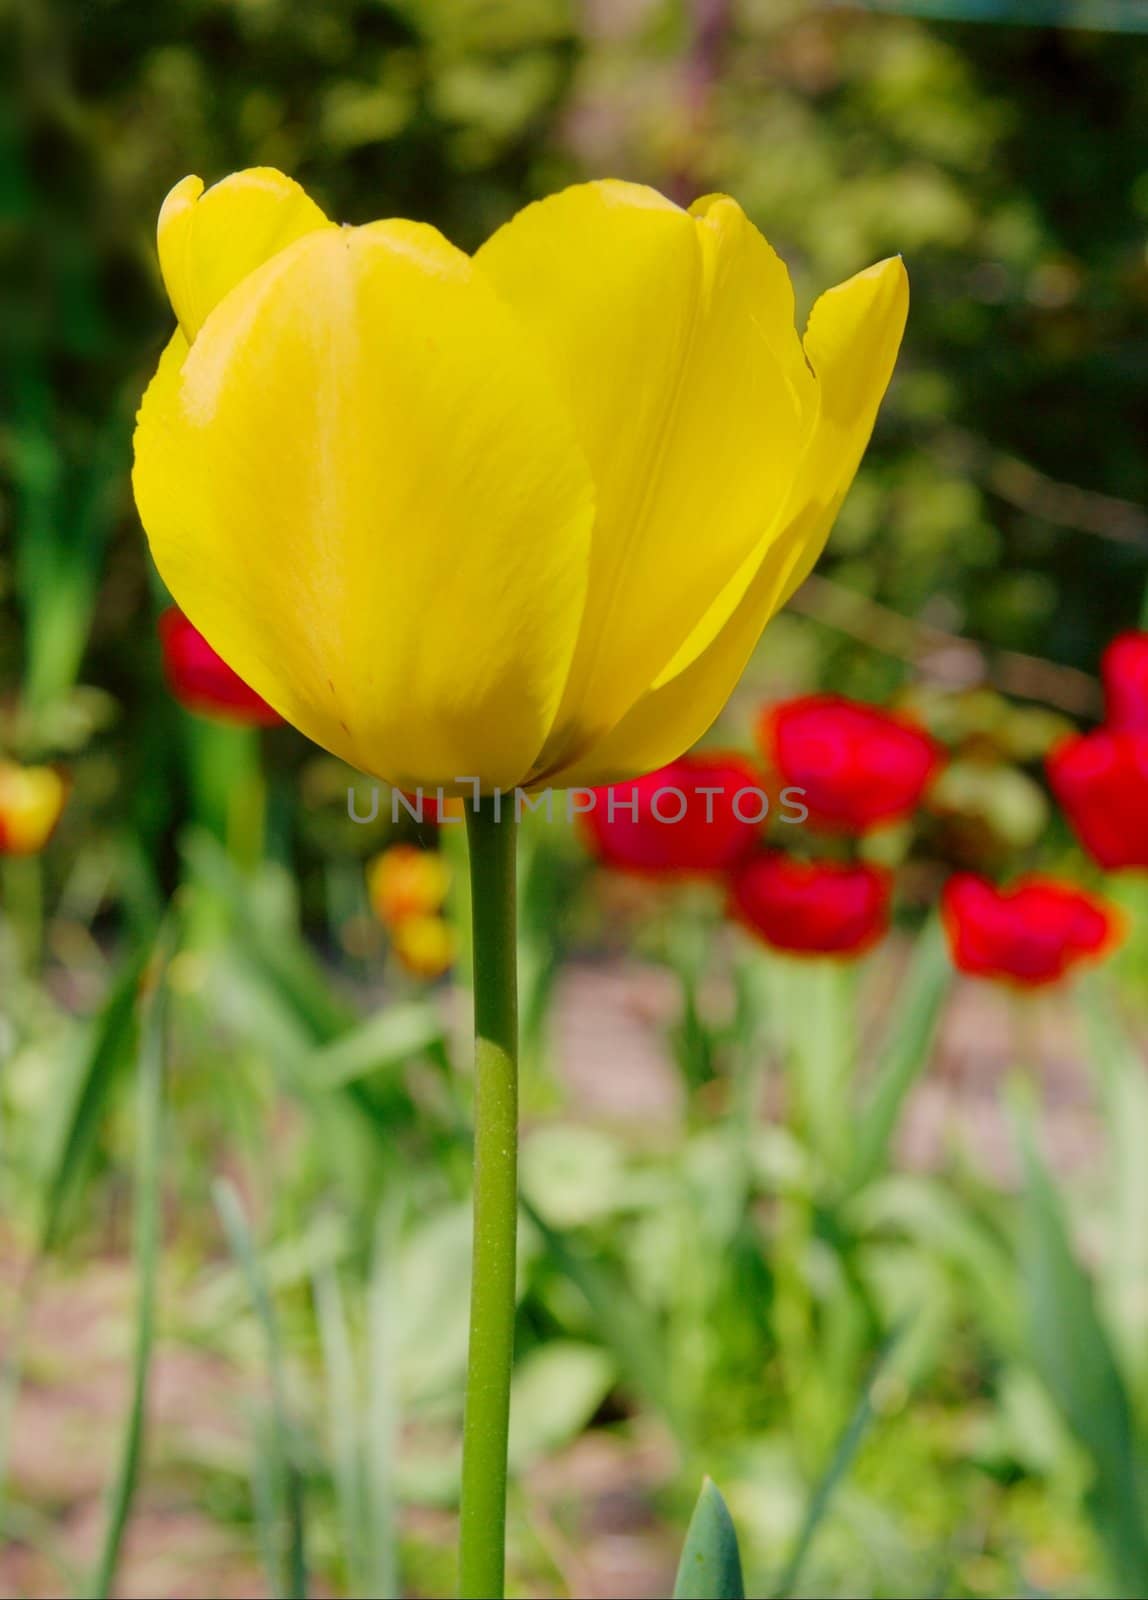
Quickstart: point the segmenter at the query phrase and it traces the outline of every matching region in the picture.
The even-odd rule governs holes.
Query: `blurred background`
[[[637,881],[597,862],[573,827],[528,826],[523,858],[524,1214],[511,1566],[517,1593],[613,1596],[665,1593],[702,1469],[720,1479],[742,1530],[752,1592],[880,1595],[1148,1593],[1148,1254],[1144,884],[1101,879],[1051,802],[1042,761],[1057,739],[1100,720],[1102,649],[1143,618],[1148,565],[1148,7],[1139,0],[920,0],[867,6],[774,0],[204,0],[0,0],[0,758],[61,775],[67,804],[45,849],[3,857],[0,974],[1,1593],[77,1593],[101,1559],[123,1594],[317,1594],[450,1593],[468,1221],[465,856],[458,829],[372,807],[371,786],[293,733],[190,710],[164,672],[156,621],[167,603],[133,511],[129,478],[133,413],[172,324],[154,256],[154,217],[177,179],[269,164],[296,176],[334,218],[423,218],[469,249],[531,198],[591,175],[645,180],[683,202],[718,188],[735,195],[792,269],[801,322],[819,291],[892,252],[905,255],[913,297],[904,351],[867,457],[818,570],[768,632],[714,739],[751,757],[763,706],[827,689],[912,712],[946,748],[947,765],[920,814],[863,842],[861,856],[898,872],[894,932],[861,963],[791,961],[728,925],[720,886]],[[1134,921],[1116,963],[1036,999],[951,977],[931,908],[952,869],[1005,877],[1040,866],[1107,893]],[[149,1226],[162,1241],[142,1475],[132,1469],[131,1390]],[[379,860],[397,845],[421,849],[417,929],[397,932]],[[134,998],[172,921],[163,1030]]]

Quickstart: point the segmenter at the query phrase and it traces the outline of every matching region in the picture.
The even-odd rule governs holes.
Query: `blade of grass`
[[[11,382],[16,407],[12,446],[19,492],[15,573],[25,620],[24,703],[37,709],[61,697],[75,681],[86,646],[102,568],[102,555],[109,535],[123,509],[123,465],[130,452],[131,414],[118,402],[101,426],[85,438],[81,455],[63,449],[48,373],[43,363],[19,362]]]
[[[222,1178],[213,1184],[214,1198],[229,1245],[245,1281],[263,1338],[271,1395],[271,1421],[266,1459],[262,1462],[269,1474],[280,1537],[276,1540],[277,1571],[269,1575],[283,1600],[299,1600],[307,1595],[307,1573],[303,1482],[289,1413],[286,1382],[276,1315],[259,1255],[240,1200],[234,1186]]]
[[[784,1600],[793,1594],[816,1535],[829,1510],[836,1491],[850,1469],[874,1416],[873,1399],[876,1383],[903,1331],[899,1325],[892,1330],[878,1350],[856,1407],[840,1438],[830,1462],[811,1494],[793,1550],[774,1591],[775,1600]]]
[[[401,1212],[397,1205],[384,1201],[377,1220],[368,1297],[368,1428],[366,1454],[366,1503],[370,1561],[366,1593],[384,1600],[396,1600],[401,1594],[398,1548],[396,1470],[399,1424],[399,1408],[395,1382],[398,1363],[395,1318],[398,1249]]]
[[[267,896],[234,866],[217,840],[201,830],[190,834],[184,844],[184,855],[194,877],[208,887],[226,907],[246,959],[278,993],[287,1008],[297,1015],[316,1044],[327,1044],[343,1035],[356,1021],[354,1012],[340,1001],[295,926],[290,926],[278,908],[270,910]]]
[[[270,1593],[280,1598],[291,1593],[284,1585],[282,1540],[283,1518],[283,1494],[274,1418],[262,1409],[247,1408],[253,1443],[250,1476],[256,1543]]]
[[[366,1491],[361,1452],[361,1414],[360,1391],[345,1301],[337,1270],[330,1264],[316,1277],[315,1292],[318,1325],[327,1393],[328,1422],[333,1459],[332,1473],[349,1589],[352,1594],[369,1593],[364,1545]]]
[[[143,942],[137,952],[124,963],[98,1015],[90,1023],[54,1139],[54,1147],[42,1188],[37,1242],[21,1277],[13,1326],[9,1330],[0,1384],[0,1527],[4,1526],[11,1420],[22,1380],[28,1328],[41,1269],[47,1256],[58,1246],[70,1214],[82,1190],[113,1088],[137,1040],[136,1002],[141,978],[151,950]]]
[[[187,838],[183,849],[192,876],[218,898],[226,910],[233,930],[235,959],[286,1018],[290,1018],[310,1049],[298,1055],[292,1074],[297,1091],[306,1097],[321,1088],[342,1100],[378,1143],[389,1151],[392,1146],[392,1131],[386,1109],[375,1102],[368,1085],[356,1075],[356,1045],[348,1042],[346,1056],[339,1048],[357,1029],[356,1014],[339,1000],[314,956],[280,904],[272,904],[266,890],[271,879],[255,883],[238,872],[218,842],[201,829]],[[334,1045],[334,1064],[326,1063],[320,1070],[334,1073],[334,1082],[310,1084],[311,1051],[321,1051]],[[445,1043],[425,1033],[421,1050],[445,1059]]]
[[[118,1468],[110,1492],[103,1544],[90,1583],[89,1593],[100,1600],[113,1594],[125,1534],[138,1484],[145,1428],[148,1385],[154,1340],[155,1308],[161,1223],[163,1111],[168,1005],[167,969],[171,940],[164,938],[153,992],[148,1000],[141,1035],[138,1070],[134,1220],[134,1267],[137,1290],[137,1305],[130,1405],[121,1444]]]

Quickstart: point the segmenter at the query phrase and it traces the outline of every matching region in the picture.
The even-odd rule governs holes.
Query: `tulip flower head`
[[[1106,725],[1113,730],[1148,732],[1148,631],[1130,631],[1118,636],[1109,643],[1102,658],[1101,669],[1106,701]]]
[[[461,798],[443,796],[441,801],[436,793],[417,792],[403,792],[402,799],[410,814],[420,824],[435,826],[461,823],[465,817],[465,808]]]
[[[197,177],[178,183],[159,214],[160,269],[179,325],[142,403],[135,441],[134,493],[157,565],[177,603],[243,681],[305,735],[359,769],[404,787],[599,786],[653,771],[691,746],[720,711],[766,623],[813,566],[857,468],[895,360],[907,309],[907,282],[899,258],[880,263],[821,296],[799,338],[787,270],[732,199],[711,195],[684,211],[651,189],[615,180],[578,185],[525,208],[470,258],[427,225],[395,220],[338,228],[290,178],[257,168],[206,189]]]
[[[1047,773],[1053,790],[1081,844],[1105,870],[1148,868],[1148,732],[1123,731],[1102,727],[1085,735],[1072,735],[1053,748],[1047,762]]]
[[[22,766],[14,762],[0,761],[0,855],[27,856],[38,854],[46,846],[62,814],[68,791],[67,781],[54,768],[46,766]]]
[[[971,976],[994,979],[1015,987],[1032,988],[1057,983],[1079,964],[1100,960],[1120,942],[1124,924],[1114,908],[1065,882],[1034,876],[1020,880],[1010,889],[1002,889],[973,874],[958,874],[949,879],[942,896],[942,917],[955,967]]]
[[[863,863],[849,864],[827,861],[800,861],[777,851],[766,851],[749,858],[736,869],[730,879],[731,911],[744,927],[774,949],[805,956],[857,957],[878,942],[888,928],[892,885],[891,875],[884,869]]]
[[[643,875],[703,875],[726,871],[754,847],[762,828],[762,803],[768,804],[759,776],[747,761],[736,755],[697,754],[684,757],[632,783],[596,791],[594,809],[582,815],[584,835],[591,850],[605,865]]]
[[[396,844],[384,851],[370,863],[367,873],[368,891],[373,911],[383,924],[393,928],[410,917],[434,915],[440,911],[445,901],[450,882],[450,870],[443,856],[437,852],[406,844]]]
[[[922,729],[907,719],[844,697],[826,694],[800,697],[766,708],[759,726],[760,742],[767,762],[787,784],[802,788],[811,826],[824,832],[860,834],[904,818],[912,812],[943,760],[937,743]]]
[[[450,924],[441,914],[450,885],[450,868],[440,853],[408,844],[395,844],[372,860],[367,870],[367,887],[373,911],[388,931],[390,947],[402,966],[414,976],[428,980],[441,976],[452,966],[457,953],[457,940]]]
[[[403,919],[390,930],[391,949],[405,970],[413,976],[428,981],[440,977],[450,969],[457,957],[457,941],[453,928],[444,918],[434,915],[417,914]]]
[[[177,607],[170,607],[161,614],[158,624],[165,676],[172,695],[189,711],[218,720],[249,726],[278,725],[283,719],[234,672]]]

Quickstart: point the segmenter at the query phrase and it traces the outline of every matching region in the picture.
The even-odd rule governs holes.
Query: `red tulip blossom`
[[[1056,983],[1078,964],[1101,959],[1117,945],[1124,932],[1123,921],[1113,907],[1065,882],[1034,876],[1023,879],[1007,890],[971,874],[958,874],[949,879],[942,894],[942,917],[955,967],[972,976],[995,979],[1017,987],[1030,988]]]
[[[837,695],[813,695],[790,700],[766,709],[759,724],[759,737],[767,761],[787,785],[801,789],[811,825],[825,832],[861,834],[911,814],[942,762],[942,750],[927,732],[906,718]]]
[[[283,719],[234,672],[178,608],[170,607],[160,616],[158,625],[165,675],[171,693],[187,710],[218,720],[246,726],[270,726],[279,724]]]
[[[1105,650],[1101,667],[1107,711],[1106,726],[1114,730],[1132,730],[1148,733],[1148,631],[1129,631],[1114,638]]]
[[[808,956],[856,956],[867,950],[885,934],[889,921],[892,881],[889,871],[867,864],[846,864],[827,861],[803,862],[775,851],[765,851],[743,862],[731,876],[731,909],[740,922],[772,948]]]
[[[397,821],[404,814],[420,825],[461,824],[465,819],[465,801],[460,797],[440,796],[437,790],[400,790],[401,804],[392,804],[392,820]]]
[[[770,804],[758,773],[738,755],[703,753],[683,757],[635,781],[588,792],[593,806],[581,813],[584,833],[591,850],[608,866],[650,875],[701,875],[725,871],[754,847]]]
[[[1148,732],[1114,730],[1103,727],[1083,736],[1070,736],[1054,748],[1047,761],[1048,776],[1054,792],[1082,844],[1100,865],[1107,869],[1148,868]]]

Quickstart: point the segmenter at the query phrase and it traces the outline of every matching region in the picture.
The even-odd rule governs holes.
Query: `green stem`
[[[191,715],[186,717],[193,813],[195,820],[223,842],[236,865],[246,872],[257,866],[263,855],[266,805],[266,790],[261,761],[261,749],[258,730]]]
[[[516,1295],[517,1173],[517,1052],[515,823],[468,807],[473,943],[475,1037],[474,1228],[470,1333],[463,1445],[460,1533],[460,1594],[464,1600],[500,1600],[504,1583],[508,1432]]]

